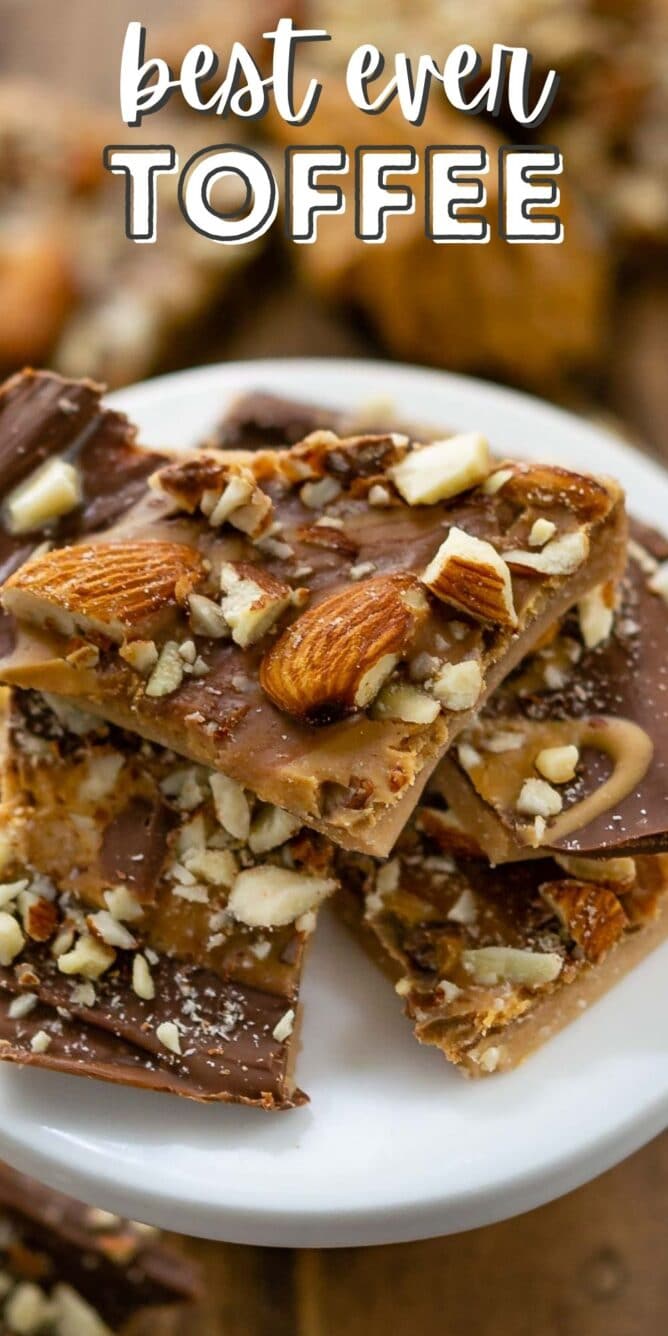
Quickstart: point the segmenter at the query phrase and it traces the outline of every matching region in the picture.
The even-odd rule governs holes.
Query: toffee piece
[[[4,681],[81,699],[86,708],[222,772],[347,847],[383,854],[389,852],[440,757],[500,682],[578,598],[622,568],[625,537],[623,499],[617,485],[552,467],[512,462],[494,465],[484,439],[472,433],[420,446],[397,434],[342,438],[318,431],[287,450],[202,452],[156,471],[151,493],[101,539],[36,557],[4,583],[3,604],[21,623],[14,650],[0,665]],[[550,523],[550,537],[538,551],[529,541],[538,519]]]
[[[2,910],[0,914],[0,990],[3,994],[0,1057],[211,1100],[234,1100],[274,1109],[304,1102],[292,1076],[297,1046],[300,981],[305,947],[314,928],[318,904],[335,888],[330,847],[283,810],[254,802],[236,783],[54,700],[52,709],[37,693],[14,693],[8,710],[2,790]]]
[[[5,382],[0,389],[0,578],[4,579],[44,544],[56,546],[110,526],[145,493],[147,477],[166,456],[137,447],[136,429],[123,414],[101,406],[102,388],[89,381],[70,381],[51,373],[27,370]],[[13,642],[12,622],[3,612],[0,616],[0,651],[4,652]]]
[[[383,863],[346,853],[340,854],[340,911],[375,960],[391,977],[420,1042],[435,1046],[467,1076],[482,1076],[511,1069],[570,1022],[668,936],[668,856],[660,855],[610,860],[580,860],[576,873],[565,861],[533,860],[493,870],[484,858],[450,855],[450,831],[442,829],[442,812],[424,807],[405,832],[391,861]]]
[[[551,640],[512,674],[442,762],[433,783],[458,820],[494,862],[507,862],[552,851],[589,856],[661,851],[668,848],[668,639],[668,543],[660,534],[632,521],[627,570],[617,596],[606,586],[586,597]]]

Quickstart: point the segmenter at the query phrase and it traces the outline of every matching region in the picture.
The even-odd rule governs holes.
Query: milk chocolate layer
[[[325,427],[342,435],[346,422],[346,413],[258,390],[243,395],[234,401],[206,444],[222,448],[249,449],[294,444],[315,430]],[[382,429],[387,430],[387,422]]]
[[[0,1268],[17,1282],[36,1282],[47,1295],[55,1284],[66,1283],[79,1293],[112,1329],[120,1328],[139,1308],[187,1302],[197,1298],[202,1283],[196,1266],[160,1242],[158,1234],[119,1217],[97,1211],[24,1175],[0,1161],[0,1218],[3,1232],[0,1247]]]
[[[234,400],[210,438],[203,442],[204,446],[254,450],[259,448],[295,444],[316,430],[330,430],[342,437],[363,431],[382,434],[400,430],[415,439],[426,440],[437,437],[436,428],[399,423],[389,404],[385,406],[373,403],[356,411],[345,411],[307,401],[295,400],[260,390],[253,390]]]
[[[131,988],[131,962],[127,956],[96,983],[96,1004],[88,1007],[72,1001],[72,980],[64,978],[47,950],[32,944],[22,953],[20,977],[25,978],[26,965],[39,979],[28,988],[37,994],[40,1003],[24,1018],[11,1021],[6,1000],[3,1005],[1,1058],[27,1065],[35,1065],[206,1101],[231,1101],[260,1105],[267,1109],[287,1108],[306,1102],[300,1090],[287,1091],[287,1042],[274,1039],[272,1032],[287,1010],[284,999],[224,981],[212,972],[162,957],[151,967],[157,995],[151,1002],[140,999]],[[162,1022],[174,1022],[179,1026],[181,1055],[169,1051],[155,1033]],[[0,988],[11,995],[22,991],[15,969],[0,967]],[[29,1046],[35,1034],[43,1029],[51,1040],[45,1052],[36,1052]]]
[[[506,861],[556,850],[570,854],[605,855],[660,851],[668,848],[668,609],[664,598],[650,589],[651,561],[663,562],[668,556],[668,542],[658,533],[633,521],[631,535],[642,551],[632,545],[612,634],[595,649],[584,649],[577,618],[567,619],[557,640],[524,664],[500,687],[466,738],[483,758],[483,764],[466,772],[461,753],[448,753],[433,783],[466,828],[494,861]],[[596,792],[614,771],[613,761],[605,749],[612,732],[621,728],[618,762],[627,762],[644,734],[651,760],[637,782],[609,806],[559,838],[550,838],[550,821],[539,849],[530,848],[520,834],[524,819],[512,805],[523,776],[536,773],[531,764],[538,749],[577,740],[576,729],[589,721],[600,731],[601,751],[590,745],[582,750],[576,780],[560,788],[565,807],[577,821],[577,806]],[[508,731],[527,741],[524,748],[494,754],[487,744]],[[549,687],[550,666],[563,676],[563,686]],[[641,734],[622,731],[628,722]]]

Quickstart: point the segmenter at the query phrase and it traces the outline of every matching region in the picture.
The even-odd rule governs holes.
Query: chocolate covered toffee
[[[541,859],[493,869],[484,858],[451,855],[452,831],[439,810],[422,808],[402,836],[393,858],[384,864],[360,855],[340,854],[340,911],[370,952],[392,978],[419,1041],[436,1046],[467,1075],[478,1076],[512,1068],[574,1018],[668,935],[668,857],[660,855],[602,861],[580,860],[576,873],[566,862]]]
[[[510,676],[443,762],[433,784],[493,862],[503,862],[556,850],[573,856],[659,851],[668,848],[668,578],[668,542],[657,533],[633,522],[627,570],[616,596],[607,586],[587,596],[550,641]]]
[[[349,848],[388,853],[435,764],[503,678],[573,603],[622,568],[625,538],[623,500],[617,485],[552,467],[491,460],[485,439],[473,433],[420,446],[398,433],[342,438],[320,430],[288,449],[201,452],[155,471],[147,496],[101,539],[37,555],[5,581],[3,604],[21,623],[14,648],[0,667],[5,681],[79,699],[88,709],[219,771]]]
[[[8,380],[0,389],[0,578],[4,580],[38,549],[68,542],[113,524],[145,491],[147,478],[164,456],[136,446],[137,430],[124,415],[101,406],[101,388],[89,381],[69,381],[50,373],[27,371]],[[12,620],[0,614],[0,652],[4,652],[13,642]]]
[[[315,924],[317,906],[335,887],[330,846],[282,810],[257,803],[235,782],[53,700],[53,709],[36,693],[15,693],[8,709],[3,779],[2,870],[0,932],[0,1057],[209,1100],[237,1100],[276,1109],[304,1101],[292,1077],[297,1040],[298,995],[304,949]]]
[[[196,1267],[160,1241],[159,1231],[79,1202],[41,1184],[0,1162],[0,1331],[18,1336],[39,1332],[43,1336],[104,1336],[120,1329],[133,1314],[146,1307],[172,1305],[192,1301],[199,1294],[200,1278]]]

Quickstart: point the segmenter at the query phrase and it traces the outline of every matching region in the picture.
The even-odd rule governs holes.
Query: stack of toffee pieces
[[[0,839],[0,1056],[12,1061],[208,1100],[234,1100],[278,1110],[306,1100],[294,1079],[302,966],[320,907],[329,898],[392,980],[420,1041],[435,1045],[465,1074],[484,1075],[513,1067],[668,935],[668,822],[662,766],[668,750],[668,543],[626,517],[622,490],[611,480],[492,455],[484,437],[400,430],[258,393],[237,400],[210,441],[179,455],[146,450],[126,417],[104,406],[98,386],[26,371],[0,390],[0,446],[2,606],[0,677],[6,692]]]

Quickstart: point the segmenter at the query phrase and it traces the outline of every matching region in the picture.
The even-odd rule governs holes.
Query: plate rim
[[[92,1151],[85,1164],[74,1165],[67,1137],[52,1136],[37,1147],[28,1130],[24,1135],[6,1126],[4,1110],[0,1111],[0,1141],[13,1164],[53,1185],[123,1214],[133,1214],[157,1224],[194,1235],[260,1246],[319,1247],[357,1246],[401,1242],[479,1227],[530,1210],[589,1181],[657,1135],[668,1124],[668,1088],[576,1147],[568,1144],[539,1166],[509,1171],[507,1179],[458,1191],[455,1198],[441,1187],[434,1195],[382,1205],[359,1204],[336,1210],[302,1200],[297,1211],[256,1202],[246,1209],[184,1193],[180,1198],[154,1183],[150,1192],[144,1181],[133,1197],[131,1185],[115,1180],[113,1157],[108,1151],[103,1161]],[[187,381],[189,396],[200,386],[219,389],[222,409],[225,397],[280,376],[289,384],[273,387],[293,397],[313,398],[310,383],[292,391],[302,375],[308,381],[337,374],[351,382],[355,399],[359,382],[368,378],[372,387],[366,397],[373,398],[373,380],[392,379],[395,389],[429,382],[439,394],[465,398],[476,392],[490,406],[501,398],[510,412],[537,414],[563,423],[563,427],[593,448],[610,450],[619,461],[630,459],[644,486],[668,492],[668,477],[662,465],[596,422],[590,422],[561,407],[508,386],[439,370],[378,360],[347,358],[266,358],[213,364],[169,373],[116,391],[104,400],[132,416],[156,396],[177,395]],[[317,1092],[311,1092],[317,1117]],[[33,1132],[45,1133],[44,1127],[34,1125]],[[9,1075],[2,1066],[0,1080]],[[249,1110],[250,1117],[266,1116]]]

